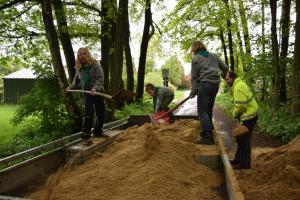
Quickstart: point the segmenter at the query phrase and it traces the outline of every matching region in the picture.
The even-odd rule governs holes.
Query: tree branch
[[[89,10],[91,10],[98,13],[100,16],[102,12],[101,11],[101,10],[93,6],[86,3],[81,0],[79,2],[81,3],[73,2],[64,2],[65,5],[79,6],[85,8]]]
[[[3,9],[9,8],[20,3],[23,3],[30,0],[15,0],[13,1],[12,1],[0,6],[0,10],[5,10]]]
[[[34,6],[39,4],[40,3],[36,3],[32,5],[27,8],[21,12],[17,15],[13,17],[9,18],[12,20],[14,20],[19,17],[26,13],[28,11]]]

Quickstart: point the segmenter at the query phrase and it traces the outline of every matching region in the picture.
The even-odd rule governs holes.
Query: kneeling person
[[[155,113],[162,111],[168,111],[169,109],[169,105],[172,101],[174,98],[174,93],[170,88],[162,86],[153,86],[155,85],[151,83],[147,83],[149,84],[146,84],[145,89],[148,94],[153,97],[153,106]]]

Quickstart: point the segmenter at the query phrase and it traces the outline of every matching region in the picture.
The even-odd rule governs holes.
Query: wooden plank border
[[[224,170],[223,168],[225,182],[227,190],[228,199],[231,200],[243,200],[245,199],[243,194],[241,190],[235,175],[234,172],[234,171],[229,161],[229,160],[225,147],[222,137],[220,134],[220,131],[218,127],[214,121],[214,126],[216,131],[214,133],[214,139],[219,149],[221,158],[223,164]]]

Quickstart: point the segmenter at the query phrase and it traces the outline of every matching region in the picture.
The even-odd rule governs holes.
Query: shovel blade
[[[112,96],[112,100],[116,102],[123,102],[128,101],[134,97],[137,94],[133,92],[128,90],[121,90]]]
[[[154,113],[150,115],[151,121],[153,124],[157,124],[156,125],[170,122],[170,118],[168,114],[166,115],[167,112],[163,111],[159,111],[161,112]]]

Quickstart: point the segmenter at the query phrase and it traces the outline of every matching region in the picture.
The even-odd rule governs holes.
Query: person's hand
[[[105,90],[103,86],[100,86],[99,90],[101,90],[99,91],[103,93]]]
[[[69,88],[68,86],[66,89],[65,87],[65,91],[64,89],[65,93],[66,93],[70,92],[69,91],[68,92]]]
[[[190,94],[189,95],[190,98],[194,98],[197,94],[197,91],[195,90],[191,90]]]
[[[97,91],[93,88],[90,92],[90,95],[94,96],[95,94],[96,93],[93,93]]]

